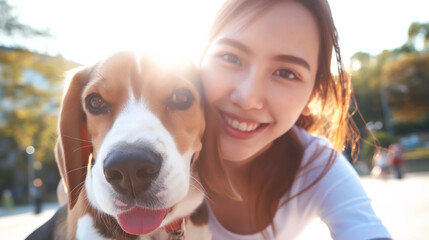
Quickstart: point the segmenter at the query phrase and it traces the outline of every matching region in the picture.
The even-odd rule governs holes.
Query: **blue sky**
[[[189,0],[175,1],[171,0],[143,1],[124,0],[120,1],[104,0],[76,0],[72,1],[58,0],[8,0],[11,4],[17,7],[21,21],[41,29],[49,29],[54,36],[50,40],[17,38],[11,39],[0,38],[0,42],[4,44],[22,44],[40,52],[54,55],[59,53],[71,60],[84,64],[91,64],[115,51],[133,49],[144,51],[150,50],[162,51],[166,54],[177,52],[188,55],[191,48],[196,53],[191,53],[195,57],[203,45],[204,36],[210,22],[211,18],[222,1],[208,0]],[[329,0],[340,37],[340,44],[346,66],[350,56],[359,51],[365,51],[376,55],[384,49],[392,49],[401,45],[406,41],[408,26],[413,22],[429,22],[429,0],[362,0],[358,1],[344,0]]]

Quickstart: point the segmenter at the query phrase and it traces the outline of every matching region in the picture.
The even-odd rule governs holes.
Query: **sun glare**
[[[220,0],[213,1],[187,0],[178,1],[174,0],[141,1],[129,0],[116,1],[94,0],[76,0],[72,1],[62,0],[48,0],[28,1],[24,4],[19,0],[8,0],[14,5],[19,6],[20,13],[19,20],[39,29],[48,29],[53,38],[39,40],[35,38],[13,38],[11,44],[21,44],[40,53],[52,55],[61,54],[66,58],[85,65],[92,64],[106,57],[115,52],[123,50],[131,50],[141,52],[149,52],[162,58],[170,60],[184,58],[198,59],[201,50],[204,46],[204,39],[214,15],[224,1]]]
[[[179,59],[190,59],[196,62],[204,46],[206,32],[217,9],[223,1],[206,1],[188,0],[186,1],[123,1],[120,8],[115,4],[111,4],[107,1],[103,3],[103,10],[97,12],[97,17],[94,21],[98,22],[98,35],[102,40],[93,42],[92,53],[104,57],[116,51],[123,50],[130,50],[149,53],[156,56],[164,61],[176,61]]]

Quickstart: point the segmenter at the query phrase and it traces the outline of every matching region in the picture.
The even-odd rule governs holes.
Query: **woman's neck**
[[[269,225],[269,222],[265,222],[260,226],[253,224],[255,222],[254,215],[254,204],[251,202],[253,198],[249,196],[251,186],[249,184],[250,173],[253,161],[240,162],[230,161],[224,161],[226,171],[235,190],[239,193],[242,198],[242,201],[232,199],[224,195],[215,193],[211,195],[212,197],[209,203],[211,209],[219,223],[226,229],[237,234],[244,234],[244,235],[257,233],[262,231],[265,227]]]
[[[250,167],[255,160],[262,154],[268,150],[272,145],[273,143],[271,142],[257,152],[255,153],[251,156],[245,159],[241,160],[231,160],[225,159],[223,160],[225,168],[225,169],[231,178],[232,177],[236,174],[241,175],[248,172]]]
[[[247,190],[248,180],[250,172],[251,167],[254,161],[256,161],[258,157],[269,149],[273,144],[273,142],[271,142],[254,154],[246,159],[240,160],[239,161],[235,160],[231,160],[225,159],[223,160],[225,169],[234,187],[238,190],[241,195],[246,195],[248,192],[242,192]]]
[[[242,162],[224,161],[225,165],[225,169],[235,190],[239,193],[243,200],[236,200],[224,195],[215,193],[211,194],[211,198],[209,204],[211,209],[219,223],[227,230],[237,234],[252,234],[260,231],[262,229],[255,228],[255,226],[251,224],[253,220],[251,220],[252,216],[252,212],[248,194],[249,190],[248,179],[250,172],[250,168],[252,161],[250,161],[245,164]]]
[[[224,162],[225,170],[231,182],[234,187],[243,198],[246,198],[247,192],[247,181],[249,174],[252,161],[241,162],[231,161],[224,160]]]

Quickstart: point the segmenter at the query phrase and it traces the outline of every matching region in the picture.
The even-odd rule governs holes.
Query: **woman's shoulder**
[[[301,142],[303,149],[303,153],[300,172],[298,173],[297,180],[302,180],[304,185],[305,186],[322,176],[322,182],[329,182],[334,179],[349,178],[357,178],[357,174],[352,165],[343,154],[333,149],[332,145],[326,138],[315,136],[309,133],[304,129],[298,127],[294,127],[293,130]]]
[[[311,160],[322,164],[332,156],[336,158],[339,157],[335,155],[342,155],[342,154],[333,149],[332,145],[326,138],[314,135],[308,132],[305,129],[295,126],[292,129],[300,142],[303,150],[303,159],[302,164],[307,164],[307,162]]]
[[[299,202],[304,203],[305,206],[312,206],[315,211],[321,211],[321,208],[330,209],[324,205],[325,200],[334,196],[338,198],[338,194],[342,194],[343,190],[347,192],[355,194],[357,196],[366,196],[360,182],[359,177],[352,165],[343,154],[333,149],[331,143],[326,139],[312,135],[303,129],[295,128],[296,133],[300,139],[304,149],[304,153],[302,159],[301,168],[297,175],[292,189],[292,193],[297,194],[306,189],[303,194],[299,194]],[[331,207],[336,204],[330,204]]]
[[[316,136],[310,133],[306,130],[295,125],[295,126],[292,127],[292,130],[296,135],[304,149],[304,151],[309,150],[307,149],[317,146],[315,145],[320,146],[327,147],[331,149],[332,149],[332,145],[326,138],[318,136]]]

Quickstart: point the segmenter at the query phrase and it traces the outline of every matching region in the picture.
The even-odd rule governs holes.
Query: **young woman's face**
[[[252,159],[261,152],[268,148],[274,140],[289,130],[301,114],[309,114],[308,104],[313,88],[318,65],[319,35],[314,17],[305,7],[297,3],[289,1],[276,4],[261,14],[255,17],[251,14],[247,13],[228,23],[220,32],[209,47],[202,61],[202,79],[206,95],[207,102],[213,111],[209,111],[209,121],[219,121],[220,149],[224,159],[230,161],[243,161]]]

